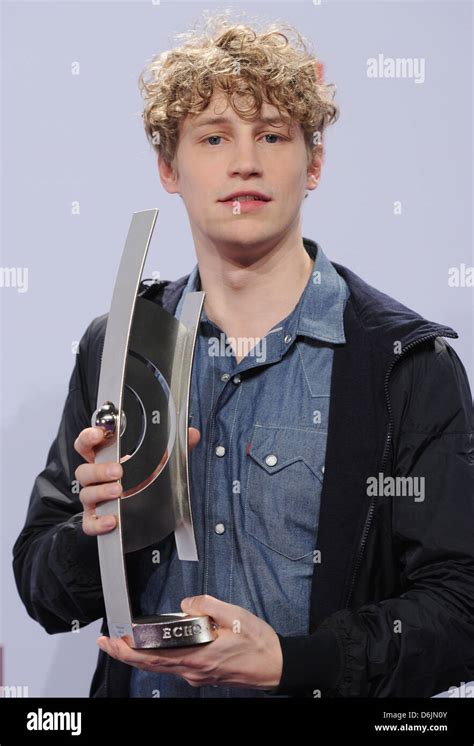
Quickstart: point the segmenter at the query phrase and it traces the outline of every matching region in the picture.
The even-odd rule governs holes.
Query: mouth
[[[265,195],[256,192],[242,193],[236,193],[228,196],[222,200],[219,200],[220,203],[226,205],[234,206],[238,203],[240,212],[248,212],[264,205],[271,201],[271,199]]]

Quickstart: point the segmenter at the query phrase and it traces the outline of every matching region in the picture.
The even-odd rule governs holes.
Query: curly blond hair
[[[249,25],[229,20],[229,10],[222,13],[205,18],[203,27],[178,34],[174,37],[182,41],[182,45],[154,56],[139,75],[139,87],[144,99],[143,119],[146,135],[156,151],[168,164],[172,164],[177,150],[179,122],[186,116],[200,113],[207,107],[214,90],[226,93],[231,106],[240,117],[247,120],[256,120],[264,101],[277,107],[280,117],[298,121],[303,129],[309,164],[318,149],[322,152],[322,136],[326,127],[338,119],[339,109],[333,101],[336,86],[323,84],[322,65],[318,57],[309,50],[309,44],[294,27],[283,21],[273,22],[259,32]],[[254,102],[250,107],[237,108],[238,99]]]

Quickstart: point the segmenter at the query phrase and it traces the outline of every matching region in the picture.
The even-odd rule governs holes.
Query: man
[[[320,134],[338,115],[313,55],[274,29],[258,34],[248,27],[227,25],[208,37],[191,36],[185,45],[153,60],[142,78],[145,130],[157,149],[160,181],[168,193],[180,194],[188,214],[198,262],[188,277],[142,287],[142,293],[179,317],[185,293],[199,288],[206,292],[192,374],[190,446],[191,491],[200,563],[179,562],[173,535],[159,544],[160,564],[153,564],[148,550],[130,556],[128,571],[141,614],[160,613],[175,609],[212,616],[220,627],[216,641],[196,648],[159,651],[132,650],[124,639],[99,638],[100,655],[90,695],[140,697],[429,696],[470,679],[474,670],[474,562],[472,480],[471,394],[462,363],[444,338],[458,336],[452,329],[429,321],[370,286],[345,267],[330,262],[319,245],[300,234],[303,196],[319,184],[322,156]],[[60,427],[44,472],[36,478],[25,528],[14,546],[14,568],[19,591],[30,614],[51,633],[70,630],[71,619],[86,624],[104,615],[95,535],[115,529],[114,519],[95,517],[95,505],[120,493],[121,466],[94,465],[94,451],[103,438],[100,429],[88,427],[96,402],[98,369],[106,316],[93,320],[82,339]],[[74,473],[81,486],[80,498],[70,490]]]

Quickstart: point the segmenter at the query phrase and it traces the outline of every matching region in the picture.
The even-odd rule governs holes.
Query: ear
[[[307,171],[307,176],[306,189],[313,190],[318,186],[320,180],[321,174],[323,155],[323,147],[319,144],[314,148],[312,160],[309,165]]]
[[[161,183],[164,189],[170,194],[179,193],[179,178],[175,162],[167,163],[159,153],[157,161],[158,169]]]

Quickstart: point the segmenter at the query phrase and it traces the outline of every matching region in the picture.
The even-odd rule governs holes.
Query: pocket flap
[[[256,424],[254,430],[248,453],[268,474],[278,473],[281,469],[297,461],[303,461],[314,474],[322,481],[323,477],[323,463],[318,463],[321,459],[322,445],[321,440],[326,435],[315,430],[276,426],[265,426]]]

